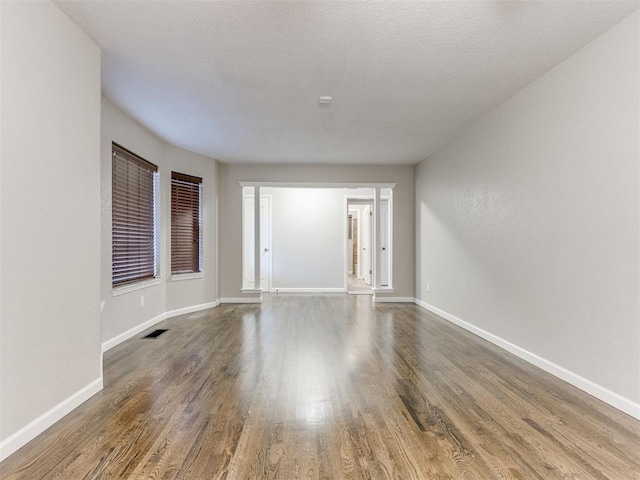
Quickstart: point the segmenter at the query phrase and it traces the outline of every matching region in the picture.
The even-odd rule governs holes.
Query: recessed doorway
[[[373,276],[372,253],[372,223],[373,200],[360,198],[348,198],[347,203],[348,224],[347,253],[348,260],[347,267],[347,290],[348,294],[373,295],[372,280]]]
[[[375,246],[375,202],[373,194],[350,195],[346,196],[347,238],[345,243],[346,253],[346,275],[347,293],[352,294],[374,294],[374,282],[377,275],[380,288],[388,288],[390,283],[390,250],[391,228],[390,208],[391,196],[389,191],[380,197],[380,209],[379,216],[380,230],[379,245]],[[379,272],[375,272],[376,260],[373,256],[379,253],[377,261]]]

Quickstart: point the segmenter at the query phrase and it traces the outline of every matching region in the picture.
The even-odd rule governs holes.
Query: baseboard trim
[[[152,327],[158,323],[168,318],[166,312],[165,312],[142,323],[126,331],[107,341],[102,344],[102,351],[103,353],[138,334],[147,329]]]
[[[342,287],[337,288],[331,287],[321,288],[283,288],[277,287],[270,290],[271,293],[343,293],[347,292],[347,289]]]
[[[409,297],[388,297],[375,295],[373,299],[375,303],[414,303],[415,298]]]
[[[221,298],[219,301],[220,304],[249,304],[262,303],[262,299],[259,297],[245,297],[233,298],[230,297],[226,298]]]
[[[414,302],[421,307],[466,330],[513,354],[589,394],[599,399],[613,407],[635,418],[640,420],[640,405],[598,384],[537,355],[495,335],[471,324],[459,318],[416,298]]]
[[[2,461],[87,400],[103,388],[103,380],[102,376],[74,394],[0,443],[0,461]],[[222,302],[218,301],[177,309],[163,313],[101,344],[102,354],[114,347],[162,321],[168,318],[216,307]]]
[[[192,313],[200,311],[217,307],[220,303],[220,300],[216,300],[218,301],[186,307],[166,312],[166,319],[182,315]]]
[[[103,379],[100,377],[78,391],[42,415],[1,442],[0,443],[0,462],[26,444],[87,400],[103,389]]]

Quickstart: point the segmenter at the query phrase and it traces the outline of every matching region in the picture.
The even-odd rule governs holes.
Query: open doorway
[[[391,227],[389,218],[393,186],[387,185],[371,187],[359,185],[304,185],[267,183],[247,185],[241,182],[243,199],[242,264],[242,294],[255,295],[263,292],[282,293],[331,293],[362,292],[370,295],[381,290],[390,290],[390,246],[387,241]]]
[[[349,260],[347,264],[347,290],[348,294],[373,295],[372,281],[373,277],[372,238],[373,234],[372,225],[373,199],[357,199],[351,198],[347,200],[348,223],[347,255]]]
[[[373,195],[367,195],[347,196],[346,201],[347,228],[346,253],[346,277],[347,293],[352,294],[373,294],[377,288],[390,288],[391,217],[391,193],[388,191],[380,196],[378,223],[379,221],[379,237],[377,246],[375,240],[376,228],[375,200]]]

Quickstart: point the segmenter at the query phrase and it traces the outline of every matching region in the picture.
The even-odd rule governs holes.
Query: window
[[[112,147],[112,283],[113,287],[155,278],[157,274],[157,217],[156,212],[157,166],[113,142]]]
[[[171,274],[182,274],[202,272],[202,199],[202,182],[201,178],[180,173],[172,172],[171,185]]]

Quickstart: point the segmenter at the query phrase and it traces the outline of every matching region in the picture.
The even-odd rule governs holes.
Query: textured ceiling
[[[413,164],[425,158],[466,123],[501,102],[638,8],[637,1],[380,1],[376,2],[344,1],[76,1],[59,0],[55,3],[102,47],[103,93],[153,132],[170,143],[223,161],[248,163]],[[318,95],[333,95],[331,106],[318,106]]]

